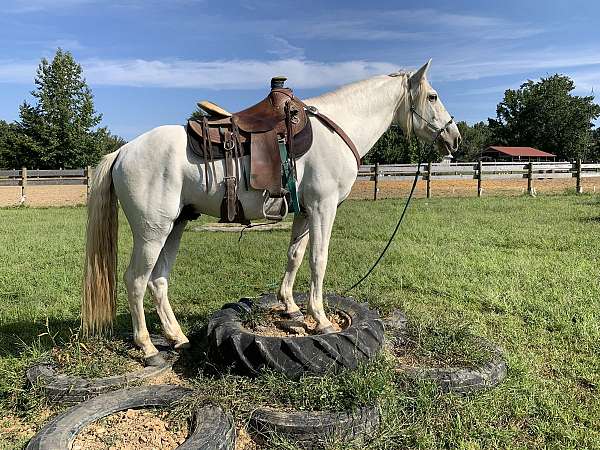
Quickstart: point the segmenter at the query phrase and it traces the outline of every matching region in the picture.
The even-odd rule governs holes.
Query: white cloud
[[[268,39],[270,48],[266,52],[281,58],[293,58],[304,59],[304,49],[293,45],[287,40],[281,37],[270,35],[266,37]]]
[[[300,88],[313,88],[337,86],[379,74],[389,73],[398,69],[398,65],[383,61],[371,62],[363,60],[356,60],[333,62],[322,62],[294,57],[263,61],[250,59],[205,61],[186,60],[104,59],[90,59],[81,61],[86,79],[93,85],[129,86],[171,88],[238,89],[262,88],[273,75],[284,74],[289,76],[291,85]],[[484,56],[477,55],[457,61],[440,58],[434,59],[430,75],[431,81],[461,81],[508,75],[524,74],[535,77],[556,71],[571,75],[577,83],[578,89],[590,90],[600,79],[600,50],[591,48],[575,52],[561,51],[528,51]],[[38,61],[0,61],[0,82],[31,83],[34,77]],[[505,90],[500,85],[494,85],[465,92],[469,94],[482,94]],[[290,45],[290,52],[302,50]]]
[[[459,61],[434,61],[434,68],[432,72],[432,78],[446,81],[478,79],[489,77],[537,72],[545,70],[553,71],[557,70],[574,69],[586,66],[600,65],[600,49],[594,48],[575,50],[528,50],[524,51],[510,50],[485,56],[481,55],[474,55],[470,58]],[[567,75],[570,70],[566,70]]]
[[[520,39],[541,33],[544,29],[527,23],[515,23],[498,17],[448,13],[439,10],[429,9],[400,9],[396,10],[338,11],[335,18],[325,17],[316,17],[308,21],[295,21],[291,26],[289,32],[311,38],[320,39],[381,41],[390,40],[417,40],[421,39],[445,41],[459,37],[468,38],[477,38],[485,40],[508,40]]]
[[[32,83],[35,76],[36,70],[38,63],[32,62],[0,61],[0,82],[11,83]]]
[[[292,85],[299,88],[312,88],[339,85],[366,78],[376,74],[385,73],[395,70],[396,66],[381,62],[351,61],[328,63],[295,59],[281,59],[272,61],[238,60],[202,62],[186,60],[166,61],[130,60],[93,60],[83,62],[84,72],[91,84],[105,85],[189,88],[228,89],[262,88],[273,75],[288,74]]]

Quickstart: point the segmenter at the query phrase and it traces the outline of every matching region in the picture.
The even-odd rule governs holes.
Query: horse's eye
[[[437,95],[438,94],[431,94],[428,96],[428,100],[431,102],[436,102],[438,98]]]

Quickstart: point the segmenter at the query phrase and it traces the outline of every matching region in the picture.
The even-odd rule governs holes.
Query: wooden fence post
[[[376,162],[374,168],[375,172],[374,177],[374,189],[373,200],[376,201],[378,196],[378,192],[379,188],[378,189],[379,175],[379,164],[380,163]]]
[[[93,174],[93,170],[92,166],[87,166],[85,170],[86,188],[86,193],[89,198],[90,189],[90,187],[91,179]]]
[[[27,182],[28,178],[27,173],[27,169],[26,167],[22,167],[21,172],[21,197],[20,204],[22,205],[26,203],[27,199]]]
[[[432,163],[428,162],[427,170],[426,189],[426,196],[427,198],[431,198],[431,183]]]
[[[480,160],[478,161],[477,176],[477,196],[480,197],[482,196],[482,178],[483,174],[482,165],[482,161]]]
[[[535,194],[533,186],[533,162],[529,162],[528,167],[528,177],[527,191],[530,196],[534,196]]]
[[[576,162],[576,192],[577,194],[581,194],[583,193],[583,189],[581,180],[582,168],[582,162],[581,158],[578,158]]]

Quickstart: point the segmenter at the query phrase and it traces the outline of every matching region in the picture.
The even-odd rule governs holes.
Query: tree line
[[[0,168],[16,168],[25,167],[41,169],[78,168],[96,164],[104,154],[114,151],[125,143],[124,139],[111,133],[106,127],[98,127],[103,117],[94,108],[93,95],[84,78],[81,66],[75,61],[71,53],[58,49],[50,62],[44,57],[38,66],[35,78],[35,89],[31,92],[34,102],[23,101],[19,109],[19,120],[9,123],[0,119]]]
[[[594,96],[578,96],[573,94],[575,87],[574,83],[567,75],[556,74],[536,81],[529,80],[515,90],[509,89],[505,91],[503,100],[496,107],[496,117],[470,125],[463,121],[457,122],[462,138],[459,150],[453,155],[457,161],[475,161],[479,159],[481,152],[491,145],[532,147],[555,154],[558,160],[572,160],[578,158],[585,160],[600,160],[600,128],[594,128],[594,122],[600,115],[600,106],[594,102]],[[382,137],[365,158],[365,163],[417,163],[422,146],[413,138],[406,138],[400,128],[392,127]],[[439,161],[440,154],[423,155],[422,161]]]

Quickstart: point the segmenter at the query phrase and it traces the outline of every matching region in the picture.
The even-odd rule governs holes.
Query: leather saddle
[[[307,111],[344,140],[354,155],[359,167],[360,157],[351,139],[336,123],[313,107],[305,105],[302,101],[294,96],[291,89],[284,87],[285,77],[276,77],[271,79],[271,90],[267,97],[255,105],[233,114],[210,102],[200,102],[199,106],[206,113],[200,120],[189,120],[187,126],[188,144],[192,151],[204,160],[206,189],[209,190],[209,165],[212,165],[214,174],[214,159],[225,159],[225,193],[221,208],[221,221],[247,223],[237,194],[240,181],[244,181],[246,189],[250,188],[266,191],[271,198],[281,198],[284,207],[279,214],[267,215],[263,208],[264,217],[275,220],[282,220],[287,213],[288,197],[293,203],[295,212],[299,211],[299,203],[296,195],[295,160],[310,149],[313,139],[311,123],[307,115]],[[246,174],[246,168],[240,161],[241,157],[250,155],[250,173]]]
[[[203,145],[211,145],[213,152],[213,158],[220,159],[225,156],[220,149],[224,147],[234,147],[239,144],[238,152],[240,156],[250,154],[250,173],[249,182],[251,187],[258,190],[268,190],[271,197],[281,196],[283,192],[281,167],[282,163],[278,141],[281,137],[287,141],[287,151],[293,159],[299,157],[307,152],[312,143],[312,129],[302,102],[294,96],[291,89],[283,87],[284,77],[272,78],[272,89],[268,96],[258,103],[242,111],[228,115],[227,111],[209,102],[200,102],[200,106],[211,115],[203,120],[189,120],[188,125],[188,132],[194,135],[202,144],[191,147],[200,157],[211,156],[204,153]]]

